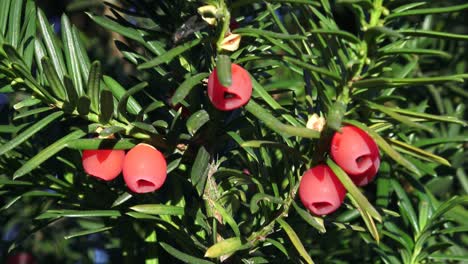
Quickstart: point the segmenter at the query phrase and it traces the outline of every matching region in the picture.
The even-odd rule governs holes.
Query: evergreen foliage
[[[1,258],[18,251],[31,251],[40,263],[93,263],[98,255],[108,254],[107,263],[458,263],[467,261],[468,199],[466,114],[468,66],[468,4],[464,1],[336,0],[236,0],[165,0],[71,1],[59,21],[52,21],[35,0],[0,0],[0,92],[10,100],[0,112],[0,208]],[[129,149],[141,142],[151,144],[163,153],[167,161],[167,182],[155,193],[135,194],[127,189],[122,177],[108,183],[86,175],[81,165],[81,150],[102,148]],[[351,124],[367,132],[379,144],[381,165],[375,180],[364,188],[357,188],[327,154],[331,135],[344,124]],[[348,191],[344,204],[336,213],[321,217],[310,214],[299,201],[297,192],[302,173],[320,163],[329,164]],[[252,99],[243,108],[221,112],[212,106],[206,93],[206,80],[218,63],[221,83],[230,82],[230,63],[239,64],[249,72],[253,85]],[[231,27],[241,38],[239,48],[233,52],[220,47]],[[322,133],[306,128],[309,117],[314,113],[325,117],[327,123]],[[215,6],[215,12],[200,10],[205,5]]]

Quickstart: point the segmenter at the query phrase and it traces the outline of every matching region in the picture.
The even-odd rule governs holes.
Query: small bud
[[[11,81],[11,85],[13,86],[19,83],[24,83],[24,80],[23,79],[18,77],[19,78],[15,78],[15,79]]]
[[[225,37],[222,43],[221,44],[221,48],[225,50],[232,51],[234,51],[238,49],[240,44],[241,36],[238,34],[229,33],[229,35]]]
[[[202,19],[208,23],[208,24],[213,26],[216,25],[217,21],[216,16],[217,18],[217,9],[215,6],[211,5],[204,5],[206,6],[202,6],[197,9],[198,13],[201,15]]]
[[[382,13],[384,16],[388,16],[390,12],[387,8],[383,7],[382,8]]]
[[[322,131],[326,123],[326,120],[322,117],[321,117],[314,113],[309,119],[306,125],[307,128],[320,132]]]

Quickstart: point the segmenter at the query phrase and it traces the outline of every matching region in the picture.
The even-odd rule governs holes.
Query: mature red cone
[[[114,179],[121,173],[122,169],[123,162],[125,155],[125,150],[114,150],[100,149],[98,150],[83,150],[82,155],[82,164],[85,172],[92,176],[99,178],[106,181],[109,181]]]
[[[376,143],[365,131],[353,126],[346,126],[341,129],[341,133],[337,132],[334,135],[332,139],[330,153],[332,158],[350,177],[356,185],[361,186],[367,185],[375,177],[380,165],[379,151]]]
[[[249,74],[245,69],[240,66],[236,64],[232,63],[231,68],[232,84],[228,87],[223,86],[218,79],[216,67],[210,75],[208,81],[208,95],[210,100],[215,107],[220,110],[224,111],[228,111],[236,109],[241,107],[249,101],[252,94],[252,82]]]
[[[346,194],[346,190],[342,184],[330,168],[326,165],[320,164],[306,171],[301,179],[299,190],[299,196],[304,206],[317,216],[329,214],[337,210],[343,202]]]
[[[167,164],[165,158],[162,153],[152,146],[144,143],[140,143],[129,151],[125,157],[123,167],[123,177],[129,189],[136,193],[146,193],[158,190],[165,182],[167,174]]]

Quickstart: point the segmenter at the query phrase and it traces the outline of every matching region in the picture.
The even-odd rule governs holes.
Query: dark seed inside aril
[[[224,93],[224,99],[229,99],[239,97],[236,95],[231,93],[225,92]]]
[[[331,206],[331,203],[327,202],[314,202],[316,203],[312,203],[311,206],[319,210],[322,210],[323,209]]]
[[[142,180],[138,180],[137,183],[138,187],[141,188],[149,187],[153,187],[155,185],[151,182],[146,180],[140,179]]]
[[[359,168],[368,167],[371,165],[372,165],[371,157],[368,155],[362,155],[364,156],[359,156],[356,160],[357,165]]]

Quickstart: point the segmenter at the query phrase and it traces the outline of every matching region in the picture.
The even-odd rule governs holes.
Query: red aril
[[[236,64],[232,63],[231,66],[231,70],[232,82],[230,86],[226,87],[219,82],[216,67],[210,75],[208,81],[208,95],[210,100],[214,106],[216,108],[223,111],[228,111],[236,109],[241,107],[246,104],[249,100],[251,96],[252,92],[252,82],[249,74],[245,69],[240,66]]]
[[[112,180],[118,176],[122,170],[122,166],[125,155],[125,150],[117,150],[99,149],[97,150],[83,150],[82,155],[82,164],[85,172],[92,176],[99,178],[103,180],[108,181]]]
[[[304,173],[299,186],[299,196],[304,206],[314,214],[320,216],[329,214],[338,209],[343,202],[346,194],[346,190],[342,184],[330,168],[326,165],[320,164],[310,169]]]
[[[332,158],[350,177],[356,185],[363,186],[372,181],[378,171],[380,164],[379,150],[374,140],[364,131],[354,126],[346,126],[341,129],[341,133],[337,132],[334,135],[332,139],[330,153]]]
[[[166,179],[167,173],[167,164],[165,158],[162,153],[152,146],[144,143],[140,143],[129,151],[125,157],[123,165],[123,177],[129,189],[136,193],[146,193],[156,191],[162,186]]]

